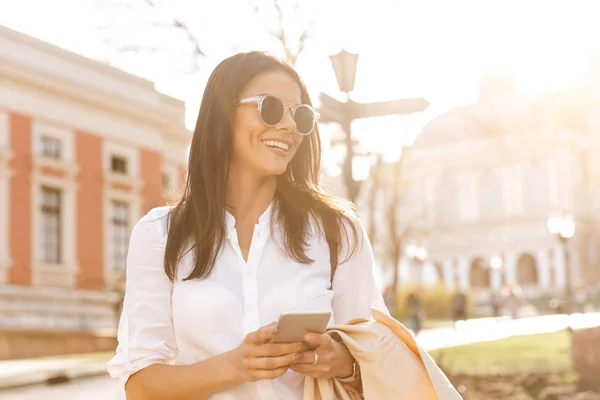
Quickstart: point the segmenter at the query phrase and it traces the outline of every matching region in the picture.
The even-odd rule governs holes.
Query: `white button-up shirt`
[[[189,365],[231,350],[240,345],[246,334],[277,320],[281,313],[297,311],[330,311],[333,316],[329,323],[341,324],[358,317],[369,318],[371,306],[386,310],[374,280],[372,251],[363,229],[359,227],[359,241],[356,254],[338,267],[330,290],[330,267],[329,248],[322,235],[315,234],[315,225],[311,226],[307,255],[315,262],[311,264],[301,264],[288,257],[282,249],[282,233],[275,221],[271,231],[271,206],[260,218],[255,227],[247,262],[243,258],[238,241],[234,217],[226,212],[227,236],[212,273],[206,278],[183,281],[193,269],[193,256],[190,252],[180,261],[176,282],[170,282],[163,269],[169,207],[160,207],[152,210],[138,222],[132,232],[127,262],[126,294],[118,331],[118,347],[115,357],[109,362],[108,369],[111,376],[120,378],[124,384],[130,375],[154,363]],[[277,379],[242,384],[211,397],[218,400],[244,399],[297,400],[303,397],[303,375],[289,370],[285,375]],[[340,262],[346,257],[341,253]]]

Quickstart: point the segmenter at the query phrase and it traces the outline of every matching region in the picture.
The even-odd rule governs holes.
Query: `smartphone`
[[[308,333],[317,333],[321,334],[325,333],[327,325],[331,317],[331,312],[320,312],[316,313],[312,312],[308,312],[296,313],[293,312],[281,314],[278,323],[278,335],[271,341],[274,343],[281,343],[304,342],[304,336]]]

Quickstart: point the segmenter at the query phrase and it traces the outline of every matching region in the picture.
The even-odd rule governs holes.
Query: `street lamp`
[[[565,292],[566,298],[566,311],[570,314],[572,302],[572,293],[571,272],[568,247],[569,240],[574,236],[576,225],[572,215],[568,214],[558,214],[549,218],[547,222],[547,226],[550,233],[556,236],[559,240],[562,246],[564,255],[566,286]]]
[[[412,243],[407,245],[405,249],[407,256],[411,259],[416,260],[420,262],[423,262],[427,258],[428,252],[426,248],[422,246],[413,244]]]
[[[332,122],[340,124],[343,132],[344,138],[331,144],[342,144],[346,150],[342,168],[344,181],[349,200],[355,202],[359,195],[361,182],[354,177],[353,168],[353,160],[358,156],[368,156],[368,154],[360,153],[355,147],[357,143],[352,137],[351,126],[353,120],[364,118],[398,115],[410,115],[417,112],[422,112],[429,106],[429,102],[423,98],[400,99],[380,102],[358,103],[349,98],[349,94],[354,88],[359,55],[343,50],[339,53],[329,57],[332,65],[340,91],[346,94],[346,101],[340,101],[324,93],[320,95],[320,106],[321,122]]]
[[[352,137],[351,126],[352,119],[348,114],[347,108],[341,113],[343,114],[341,124],[344,135],[343,142],[346,152],[342,167],[345,184],[350,200],[354,202],[358,196],[359,188],[360,183],[355,179],[354,174],[355,144]],[[330,60],[337,80],[340,91],[346,94],[346,102],[343,103],[346,107],[351,104],[349,94],[354,88],[358,59],[359,55],[342,50],[340,53],[330,56]]]
[[[330,60],[332,64],[336,77],[340,91],[344,92],[346,95],[354,89],[357,66],[359,55],[342,50],[340,53],[330,56]]]
[[[499,256],[492,256],[491,258],[490,256],[489,264],[492,270],[493,270],[497,271],[501,269],[503,264],[502,258]]]
[[[411,243],[407,245],[405,249],[405,253],[409,260],[418,262],[420,271],[428,255],[428,251],[424,246],[416,245]],[[422,270],[421,275],[422,277]]]

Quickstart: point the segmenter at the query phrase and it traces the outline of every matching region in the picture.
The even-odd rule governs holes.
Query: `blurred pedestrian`
[[[496,319],[497,318],[501,316],[502,308],[502,299],[501,295],[497,292],[494,291],[491,296],[491,304],[493,315]]]
[[[415,334],[418,334],[422,328],[422,321],[424,317],[424,313],[422,303],[420,297],[415,293],[410,293],[408,297],[407,302],[409,313],[409,320],[411,329],[413,330]]]
[[[589,300],[589,294],[588,289],[584,281],[579,281],[575,288],[574,295],[575,311],[579,313],[584,313]]]
[[[453,319],[455,323],[459,321],[466,320],[467,318],[467,314],[466,310],[467,304],[467,298],[465,294],[461,290],[457,290],[454,295],[452,299],[452,303],[451,303]]]
[[[396,311],[395,300],[395,290],[393,285],[389,285],[384,289],[383,296],[384,301],[389,311],[392,315],[393,316],[395,316]]]
[[[519,296],[520,292],[520,287],[514,285],[506,288],[503,303],[504,307],[508,310],[508,314],[510,315],[512,319],[516,319],[519,314],[520,300]]]

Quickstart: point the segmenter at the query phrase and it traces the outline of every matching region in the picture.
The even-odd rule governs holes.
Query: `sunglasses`
[[[318,112],[308,105],[304,104],[292,105],[294,104],[285,104],[277,97],[270,95],[261,95],[253,97],[239,100],[235,102],[235,105],[252,104],[257,104],[260,117],[263,123],[269,126],[276,126],[280,124],[285,115],[286,109],[290,109],[290,114],[296,125],[296,132],[301,135],[309,135],[315,128],[316,124],[320,117]]]

